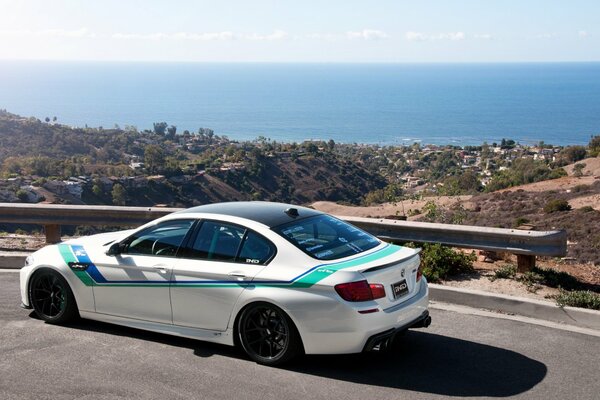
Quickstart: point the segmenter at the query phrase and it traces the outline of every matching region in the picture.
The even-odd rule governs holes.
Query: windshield
[[[380,242],[377,238],[343,221],[328,215],[320,215],[292,222],[273,228],[273,230],[285,238],[297,247],[314,258],[322,260],[330,260],[337,259],[361,253],[377,246]]]

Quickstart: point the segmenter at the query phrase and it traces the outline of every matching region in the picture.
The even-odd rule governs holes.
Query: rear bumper
[[[363,352],[376,351],[381,351],[386,349],[390,343],[392,343],[397,334],[410,328],[425,328],[429,326],[431,322],[431,318],[429,315],[429,311],[424,311],[423,314],[414,320],[402,326],[385,331],[374,335],[369,338],[363,349]]]
[[[385,309],[380,309],[376,312],[365,314],[359,313],[361,307],[354,307],[350,304],[341,305],[333,312],[329,310],[328,319],[322,318],[316,319],[318,323],[312,323],[315,319],[300,320],[298,326],[303,342],[306,354],[338,354],[359,353],[364,351],[377,350],[399,332],[412,327],[423,326],[430,322],[428,307],[428,285],[424,278],[420,285],[419,292],[409,299],[395,306]],[[311,316],[320,315],[314,310]],[[363,305],[362,309],[369,306]]]

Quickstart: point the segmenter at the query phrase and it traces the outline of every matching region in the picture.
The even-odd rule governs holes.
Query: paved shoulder
[[[184,399],[356,399],[363,398],[386,399],[421,399],[463,397],[510,397],[528,399],[596,399],[600,389],[600,373],[597,367],[600,341],[598,337],[515,321],[434,309],[432,326],[428,329],[411,331],[404,336],[395,350],[385,355],[319,356],[307,357],[285,369],[266,368],[249,361],[233,348],[146,332],[90,321],[81,321],[67,327],[49,325],[31,317],[30,312],[19,308],[18,274],[7,274],[0,276],[0,398],[12,399],[71,398]]]

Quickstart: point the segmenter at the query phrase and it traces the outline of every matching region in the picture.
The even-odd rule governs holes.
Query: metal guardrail
[[[396,243],[410,242],[423,243],[439,243],[456,247],[468,248],[516,254],[519,270],[527,270],[535,266],[535,256],[565,256],[567,249],[567,238],[566,231],[528,231],[520,230],[393,220],[338,216],[342,219],[384,240]],[[137,226],[181,209],[177,208],[98,206],[5,203],[0,203],[0,222],[7,223],[44,225],[47,243],[55,243],[60,241],[60,225],[69,225]]]

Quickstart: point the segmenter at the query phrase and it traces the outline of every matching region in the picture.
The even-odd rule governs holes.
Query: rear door
[[[183,326],[222,331],[226,330],[233,307],[241,293],[272,258],[275,253],[275,246],[262,236],[241,226],[219,221],[205,220],[197,228],[173,269],[171,295],[174,324]]]

